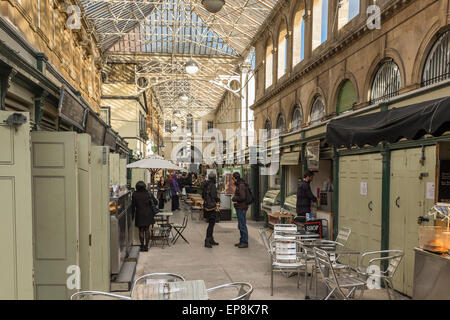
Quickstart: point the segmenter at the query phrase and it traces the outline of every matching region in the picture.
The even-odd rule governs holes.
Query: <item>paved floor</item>
[[[204,240],[207,224],[203,221],[196,221],[190,218],[186,229],[183,234],[188,240],[190,245],[180,238],[175,244],[163,249],[159,247],[151,247],[148,252],[141,252],[136,273],[136,277],[146,273],[161,272],[167,272],[179,274],[189,280],[204,279],[207,288],[226,283],[243,281],[251,283],[254,289],[250,299],[260,299],[264,300],[277,299],[287,300],[285,299],[303,300],[305,296],[304,280],[302,276],[300,288],[296,286],[297,277],[288,278],[276,272],[274,276],[274,295],[270,296],[270,259],[260,238],[258,231],[263,226],[263,222],[248,221],[249,239],[249,249],[238,249],[233,245],[239,241],[239,233],[236,218],[231,221],[223,221],[215,225],[214,239],[221,244],[210,249],[204,247]],[[371,290],[365,292],[364,299],[388,299],[384,290]],[[175,212],[170,221],[182,223],[185,206],[182,206],[183,210]],[[318,294],[323,294],[323,288],[319,285]],[[224,295],[216,298],[226,298]],[[405,297],[399,296],[399,298],[405,299]]]

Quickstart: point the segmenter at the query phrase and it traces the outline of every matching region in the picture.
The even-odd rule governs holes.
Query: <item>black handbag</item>
[[[160,211],[160,210],[157,205],[158,203],[158,202],[154,195],[150,193],[150,205],[152,209],[154,215],[158,214]]]

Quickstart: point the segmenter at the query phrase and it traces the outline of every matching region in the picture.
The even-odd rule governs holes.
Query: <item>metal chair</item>
[[[148,280],[145,282],[152,282],[163,283],[168,282],[185,281],[184,277],[180,275],[171,273],[149,273],[151,274],[146,274],[139,277],[134,281],[132,287],[130,296],[133,297],[134,295],[135,290],[135,286],[140,282],[144,280]],[[164,278],[159,278],[162,277]]]
[[[314,246],[313,250],[315,258],[317,268],[319,268],[322,278],[322,280],[329,289],[329,293],[323,300],[327,300],[333,295],[337,297],[345,300],[349,299],[353,296],[356,289],[361,288],[363,294],[366,284],[367,283],[358,278],[356,273],[354,274],[338,275],[335,271],[333,264],[327,252]],[[347,294],[342,289],[350,290]]]
[[[102,296],[116,299],[121,300],[131,300],[131,297],[114,294],[106,292],[94,291],[81,291],[74,294],[70,297],[70,300],[89,300],[86,298],[94,296]]]
[[[298,234],[297,226],[294,224],[275,224],[274,226],[273,239],[276,240],[296,240],[297,238],[297,232]]]
[[[347,243],[351,233],[351,229],[346,227],[341,227],[343,228],[340,228],[337,236],[335,240],[335,241],[340,243],[341,244],[345,247]]]
[[[169,240],[169,236],[171,232],[171,228],[172,228],[170,224],[162,224],[160,225],[153,226],[150,228],[151,234],[151,241],[152,245],[156,245],[157,243],[156,242],[157,240],[161,240],[162,248],[164,248],[164,245],[167,244],[167,246],[170,246]]]
[[[356,272],[366,279],[372,278],[374,281],[377,277],[381,279],[385,286],[386,291],[390,300],[392,300],[390,292],[391,289],[395,299],[395,293],[392,282],[392,279],[396,271],[404,256],[404,252],[401,250],[379,250],[381,251],[364,252],[360,257],[358,265]],[[367,270],[373,265],[377,266],[376,270],[379,266],[380,270],[380,274],[373,273],[369,273]],[[365,263],[366,257],[368,260],[370,256],[375,256],[368,261],[367,266]],[[385,270],[382,270],[383,266],[387,266]]]
[[[189,244],[189,242],[182,234],[185,229],[186,229],[189,216],[190,212],[186,212],[184,216],[183,223],[181,224],[171,223],[171,226],[173,230],[177,233],[173,239],[172,242],[172,244],[176,244],[175,243],[179,238],[180,237],[187,243]]]
[[[221,289],[231,288],[234,287],[238,288],[238,293],[237,297],[235,297],[228,300],[249,300],[250,297],[253,291],[253,288],[251,284],[243,282],[233,282],[235,283],[230,283],[221,285],[207,289],[207,293],[215,292]]]
[[[306,264],[302,260],[302,249],[301,242],[297,240],[274,240],[270,243],[271,263],[271,295],[273,296],[273,272],[279,272],[283,273],[288,272],[298,272],[297,288],[299,288],[300,278],[300,271],[302,267],[306,267]]]
[[[268,239],[267,234],[265,229],[262,228],[258,230],[260,235],[265,248],[268,254],[271,255],[270,247],[270,243]]]

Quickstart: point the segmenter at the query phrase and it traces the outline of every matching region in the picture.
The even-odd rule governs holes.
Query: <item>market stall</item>
[[[277,220],[278,220],[277,213],[279,213],[281,208],[281,190],[279,189],[269,189],[264,196],[263,201],[261,204],[261,209],[265,214],[267,218],[267,226],[269,227],[273,227],[273,222]]]

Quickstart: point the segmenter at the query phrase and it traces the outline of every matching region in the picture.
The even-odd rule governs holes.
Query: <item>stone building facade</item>
[[[43,59],[59,72],[70,84],[80,92],[82,96],[95,111],[99,112],[101,91],[101,77],[100,72],[102,65],[100,56],[101,52],[97,46],[98,42],[94,33],[90,33],[88,25],[81,19],[80,29],[70,29],[69,26],[72,21],[74,11],[67,10],[70,5],[76,5],[76,1],[52,0],[6,0],[0,2],[0,14],[8,20],[35,50],[43,54]],[[46,75],[46,70],[41,71]]]
[[[256,51],[256,101],[252,108],[255,113],[255,130],[264,128],[267,122],[276,129],[278,117],[284,117],[287,131],[292,131],[292,122],[295,108],[299,107],[302,115],[301,129],[311,126],[311,109],[316,99],[320,98],[325,108],[325,112],[317,122],[322,122],[335,116],[341,111],[337,107],[340,92],[345,84],[354,89],[354,102],[348,110],[357,110],[371,104],[371,93],[374,77],[384,61],[394,61],[400,74],[400,88],[394,94],[401,94],[423,86],[423,71],[426,60],[431,48],[439,37],[449,28],[449,0],[400,0],[384,1],[360,0],[358,14],[346,24],[334,17],[340,17],[336,1],[328,1],[327,39],[313,50],[313,24],[322,23],[314,20],[315,5],[321,0],[306,0],[304,1],[283,1],[274,12],[271,21],[260,33],[254,44]],[[304,20],[302,60],[293,61],[295,50],[299,45],[294,40],[296,16],[300,12]],[[286,70],[283,76],[278,77],[279,52],[280,35],[286,34]],[[371,18],[377,13],[370,6],[376,3],[379,7],[381,15],[380,22],[380,29],[370,29],[370,23],[376,22]],[[272,46],[273,61],[268,61],[266,52]],[[272,84],[267,87],[266,77],[272,77]],[[266,70],[268,64],[273,66],[272,72]]]

